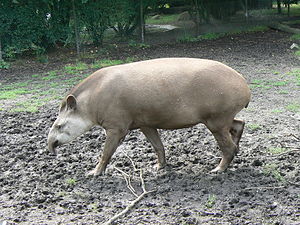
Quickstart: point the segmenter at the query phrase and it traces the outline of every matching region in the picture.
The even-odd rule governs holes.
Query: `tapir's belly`
[[[180,96],[176,95],[172,96],[164,96],[163,94],[157,97],[151,95],[146,98],[139,99],[139,97],[132,98],[128,100],[127,104],[124,105],[125,109],[125,113],[129,116],[132,121],[132,128],[144,127],[153,127],[161,129],[178,129],[192,126],[199,123],[205,123],[206,119],[207,118],[216,114],[220,114],[229,112],[232,113],[233,108],[229,107],[225,104],[222,104],[223,96],[216,96],[211,100],[207,99],[207,96],[200,95],[196,96],[188,96],[190,95]]]

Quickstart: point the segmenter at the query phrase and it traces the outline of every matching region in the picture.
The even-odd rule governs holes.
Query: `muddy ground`
[[[300,224],[300,134],[300,94],[299,77],[300,61],[289,48],[293,42],[289,39],[291,35],[271,30],[270,31],[223,37],[217,40],[183,44],[155,45],[149,48],[132,50],[124,49],[115,50],[108,56],[117,59],[133,56],[137,59],[183,56],[214,59],[227,64],[243,74],[251,85],[252,93],[252,100],[248,108],[242,111],[237,117],[247,122],[240,145],[240,151],[229,168],[225,173],[215,174],[209,173],[220,161],[220,153],[212,136],[203,125],[172,131],[160,130],[161,135],[166,148],[168,167],[162,171],[155,171],[156,157],[150,145],[140,131],[132,131],[126,138],[113,157],[105,175],[93,179],[84,175],[95,166],[105,140],[104,131],[100,128],[94,128],[71,143],[59,148],[61,154],[56,158],[47,153],[46,140],[48,130],[57,115],[59,101],[52,101],[46,104],[36,113],[24,112],[11,112],[4,108],[0,113],[0,221],[5,220],[9,224],[101,224],[124,209],[135,197],[127,187],[124,177],[115,167],[133,175],[131,183],[140,195],[142,191],[138,172],[134,172],[128,156],[134,161],[136,167],[143,170],[143,177],[147,190],[154,191],[145,196],[130,213],[117,220],[117,224]],[[16,80],[21,81],[38,72],[47,71],[60,67],[64,62],[50,58],[49,64],[42,66],[32,61],[5,71],[0,71],[2,84]],[[57,92],[68,92],[61,89]]]

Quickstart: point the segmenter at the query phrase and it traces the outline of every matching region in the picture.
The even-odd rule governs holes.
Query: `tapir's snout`
[[[53,138],[48,138],[48,149],[50,152],[51,153],[55,155],[57,155],[57,153],[56,149],[60,144],[58,140],[54,140]]]

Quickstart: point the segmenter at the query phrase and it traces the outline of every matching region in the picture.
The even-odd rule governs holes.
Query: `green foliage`
[[[193,6],[191,12],[191,14],[195,21],[199,20],[203,22],[209,23],[212,19],[225,20],[236,13],[238,10],[242,10],[243,6],[243,1],[241,0],[234,1],[230,0],[213,0],[209,1],[199,0],[196,0],[192,1]],[[199,17],[199,19],[196,18]]]
[[[270,112],[275,113],[282,113],[284,111],[280,109],[275,109]]]
[[[142,43],[138,43],[132,40],[127,44],[131,47],[141,49],[149,48],[151,46],[148,44]]]
[[[9,90],[0,90],[0,100],[3,99],[15,99],[20,95],[29,93],[29,90],[25,88],[15,88],[17,89]]]
[[[293,70],[287,73],[287,75],[289,75],[293,76],[296,80],[298,86],[300,86],[300,69],[293,69]]]
[[[300,111],[300,104],[298,103],[292,103],[286,106],[286,108],[287,110],[292,112],[296,113]]]
[[[57,78],[57,72],[55,71],[51,71],[47,73],[47,76],[42,77],[42,80],[48,80],[46,81],[51,80]]]
[[[285,148],[277,147],[271,147],[266,150],[272,154],[280,154],[285,152],[287,150]]]
[[[300,40],[300,34],[294,34],[289,38],[292,40]]]
[[[19,1],[3,0],[0,4],[0,37],[5,58],[13,58],[17,55],[25,51],[29,51],[39,56],[44,53],[45,49],[55,45],[57,42],[65,40],[67,36],[69,23],[69,17],[67,8],[68,4],[68,0],[55,1],[57,0],[47,0],[41,1],[37,0],[27,1]]]
[[[289,82],[289,81],[284,78],[281,79],[283,80],[277,80],[273,81],[267,80],[261,80],[255,79],[257,80],[252,80],[251,84],[250,85],[251,88],[260,88],[269,89],[275,87],[280,87],[287,86]]]
[[[267,176],[271,176],[275,178],[278,182],[285,182],[285,179],[281,174],[276,164],[268,164],[264,166],[263,173]]]
[[[256,26],[252,27],[246,30],[246,32],[250,33],[253,32],[261,32],[269,30],[270,29],[266,26]]]
[[[298,56],[300,56],[300,50],[296,50],[298,51],[295,51],[295,55]]]
[[[91,68],[98,69],[105,67],[111,66],[115,65],[122,64],[125,62],[121,60],[101,60],[94,62],[91,66]]]
[[[65,72],[68,74],[72,74],[82,70],[88,69],[88,68],[87,64],[82,62],[79,62],[75,64],[69,64],[64,67]]]
[[[207,33],[205,34],[204,34],[200,36],[199,35],[200,40],[214,40],[219,38],[223,36],[224,36],[224,34],[218,33]]]
[[[207,201],[205,205],[207,208],[211,208],[215,205],[216,201],[216,197],[213,193],[212,195],[209,195]]]
[[[9,69],[10,65],[9,63],[4,61],[5,60],[0,60],[0,69]]]
[[[67,180],[66,178],[66,183],[70,186],[74,186],[76,184],[77,180],[74,178],[68,178]]]
[[[121,0],[116,0],[114,5],[115,11],[113,19],[111,26],[119,37],[125,37],[131,35],[137,26],[140,20],[140,1],[134,2],[136,1],[131,1],[125,0],[127,1]]]
[[[89,0],[84,0],[81,5],[76,6],[79,8],[80,18],[85,26],[87,31],[91,38],[93,43],[97,45],[98,45],[102,44],[103,38],[104,33],[106,29],[108,29],[111,23],[111,16],[114,12],[114,9],[112,3],[114,1],[106,0],[99,1]]]
[[[184,43],[195,42],[199,41],[199,38],[197,37],[195,37],[189,34],[185,34],[176,40],[178,41],[176,42]]]
[[[261,126],[258,124],[246,124],[247,127],[253,131],[255,131],[261,129]]]

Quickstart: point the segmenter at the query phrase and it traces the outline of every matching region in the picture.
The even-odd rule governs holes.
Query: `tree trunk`
[[[144,19],[143,4],[143,0],[140,0],[140,26],[141,38],[141,42],[144,43],[145,39],[144,35],[145,35]]]
[[[3,59],[2,54],[2,48],[1,37],[0,40],[0,61],[4,60]]]
[[[78,25],[78,21],[76,13],[75,2],[75,0],[72,0],[72,6],[73,10],[72,8],[74,23],[75,33],[76,49],[77,55],[79,58],[80,54],[80,39]]]
[[[290,17],[290,0],[288,0],[288,17]]]
[[[282,13],[281,4],[281,0],[277,0],[277,4],[278,14],[281,14]]]
[[[246,22],[248,23],[249,16],[248,7],[248,0],[245,0],[245,12]]]
[[[200,16],[199,9],[200,11],[198,0],[195,0],[196,14],[196,35],[199,36],[200,34]]]

